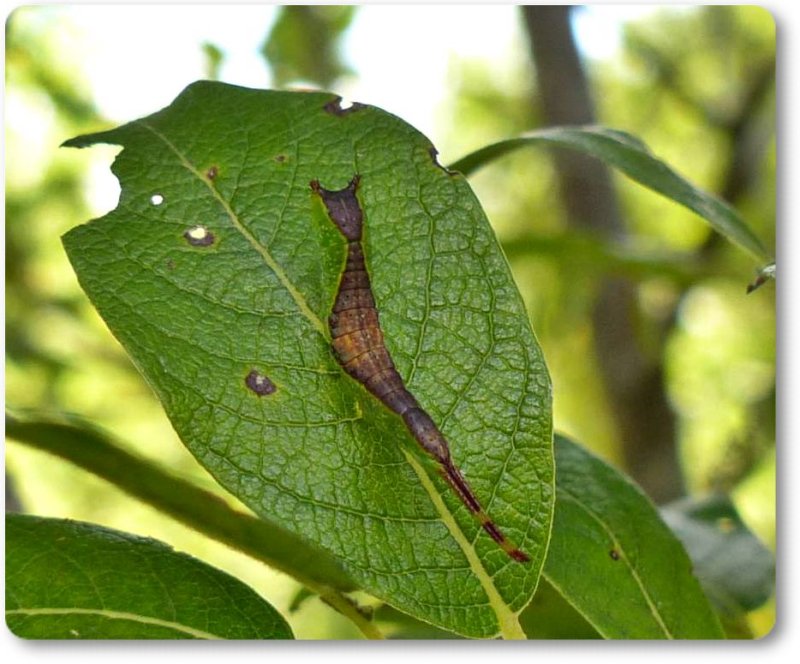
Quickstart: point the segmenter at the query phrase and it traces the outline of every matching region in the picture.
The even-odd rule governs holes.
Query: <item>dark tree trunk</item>
[[[652,498],[659,502],[675,498],[683,492],[683,484],[675,447],[675,418],[665,394],[664,376],[660,358],[642,351],[636,332],[638,313],[635,284],[626,279],[608,277],[600,284],[593,314],[595,349],[617,426],[628,471]],[[525,6],[523,13],[530,41],[538,84],[537,91],[546,122],[550,125],[592,124],[596,121],[589,85],[572,35],[569,6]],[[608,170],[601,162],[579,154],[560,151],[555,155],[561,193],[567,211],[569,224],[575,228],[595,232],[612,242],[621,238],[625,232]]]

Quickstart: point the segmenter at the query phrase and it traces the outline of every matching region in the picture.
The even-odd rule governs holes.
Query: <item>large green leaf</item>
[[[723,637],[719,623],[692,570],[691,562],[681,544],[661,519],[656,509],[643,493],[624,476],[568,439],[557,435],[555,442],[557,469],[557,502],[551,542],[544,573],[545,577],[585,618],[603,637],[618,639],[710,639]]]
[[[17,636],[38,639],[291,639],[293,634],[280,614],[247,586],[229,575],[187,555],[175,552],[163,543],[86,523],[21,515],[6,515],[6,622]]]
[[[118,209],[65,235],[64,244],[82,285],[158,395],[182,440],[219,482],[262,516],[331,550],[364,589],[418,618],[467,636],[522,636],[516,616],[533,594],[546,550],[554,499],[549,378],[521,300],[483,211],[464,178],[438,167],[431,143],[407,124],[377,108],[357,105],[345,111],[331,94],[259,91],[206,82],[192,84],[165,110],[117,129],[68,141],[73,147],[108,142],[125,146],[112,167],[123,187]],[[484,534],[420,452],[399,418],[342,372],[331,353],[326,323],[345,258],[345,243],[308,185],[313,178],[329,189],[343,188],[356,173],[361,176],[358,194],[365,216],[365,253],[387,345],[404,380],[450,441],[455,459],[498,524],[533,559],[527,564],[514,563]],[[245,384],[253,370],[270,379],[277,391],[260,395]]]
[[[585,127],[555,127],[530,132],[516,138],[506,140],[487,146],[467,155],[449,167],[468,175],[493,160],[518,148],[531,145],[549,145],[578,151],[598,158],[618,169],[630,178],[688,208],[703,218],[718,232],[760,260],[769,262],[770,256],[761,242],[734,209],[722,200],[704,191],[681,176],[664,162],[653,155],[644,143],[627,133],[602,127],[589,126]],[[774,278],[774,269],[770,276]]]

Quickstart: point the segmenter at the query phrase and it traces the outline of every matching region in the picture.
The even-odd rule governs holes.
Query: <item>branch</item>
[[[242,552],[295,579],[352,621],[368,639],[382,639],[383,635],[342,592],[356,589],[355,585],[332,556],[278,526],[231,508],[220,497],[170,473],[145,460],[122,449],[106,434],[78,418],[45,416],[39,414],[13,415],[6,413],[6,434],[19,442],[62,458],[106,480],[129,495],[150,505],[199,532]]]

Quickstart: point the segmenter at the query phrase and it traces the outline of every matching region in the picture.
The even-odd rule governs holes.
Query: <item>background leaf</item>
[[[744,524],[730,499],[722,495],[713,495],[703,498],[687,498],[661,508],[661,515],[683,543],[693,562],[695,571],[705,591],[719,612],[729,617],[735,617],[761,606],[773,594],[775,581],[775,561],[773,555]]]
[[[168,109],[114,130],[68,141],[73,147],[108,141],[125,146],[113,165],[123,187],[118,208],[105,217],[70,231],[63,241],[82,286],[157,393],[182,440],[217,480],[256,512],[334,552],[364,589],[418,618],[467,636],[522,636],[516,615],[533,594],[545,552],[554,500],[549,379],[522,302],[486,218],[465,180],[437,166],[430,142],[401,120],[368,105],[342,110],[330,94],[266,92],[201,81],[187,88]],[[533,560],[524,566],[511,561],[480,529],[422,456],[400,420],[340,370],[331,353],[326,323],[344,259],[344,242],[308,186],[313,178],[329,189],[344,187],[356,172],[362,176],[358,194],[366,216],[365,252],[387,345],[405,382],[450,440],[454,457],[496,521]],[[268,377],[278,390],[261,397],[244,384],[252,370]]]
[[[188,481],[178,477],[123,449],[104,432],[77,417],[25,412],[6,415],[6,433],[9,437],[67,460],[112,483],[118,488],[211,537],[240,550],[307,584],[317,586],[322,584],[344,591],[355,590],[355,584],[343,572],[335,559],[296,536],[265,521],[230,507],[216,496]]]
[[[353,73],[342,61],[339,49],[341,38],[349,26],[358,8],[354,6],[318,6],[290,5],[281,7],[277,17],[261,50],[272,71],[274,86],[279,87],[300,81],[314,82],[324,87],[331,86],[338,77]]]
[[[640,140],[624,132],[602,127],[555,127],[527,133],[517,138],[502,141],[477,150],[454,163],[449,167],[467,175],[494,159],[522,146],[543,144],[576,150],[593,156],[618,169],[634,180],[686,207],[701,216],[718,232],[763,262],[770,260],[770,255],[760,241],[732,207],[718,198],[700,189],[678,174],[664,162],[656,158]]]
[[[248,639],[291,639],[291,630],[280,614],[247,586],[234,578],[191,557],[174,551],[163,543],[81,522],[12,514],[6,516],[6,621],[13,633],[20,637],[34,639],[176,639],[199,638]]]
[[[555,441],[557,469],[557,502],[552,536],[544,573],[547,579],[586,619],[603,637],[618,639],[710,639],[724,637],[718,621],[692,572],[691,562],[680,543],[660,518],[655,508],[639,489],[621,474],[565,437],[557,435]]]
[[[586,618],[579,613],[564,597],[561,593],[557,590],[543,577],[531,602],[524,610],[520,616],[520,620],[524,630],[529,639],[567,639],[571,640],[580,639],[598,639],[602,638]]]

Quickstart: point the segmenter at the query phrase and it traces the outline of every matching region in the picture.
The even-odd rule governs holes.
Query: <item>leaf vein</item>
[[[242,221],[212,183],[205,177],[169,139],[156,129],[145,122],[139,121],[141,125],[151,132],[165,144],[175,155],[183,167],[189,171],[205,185],[224,210],[232,224],[257,252],[272,271],[293,299],[301,312],[318,332],[327,340],[329,336],[327,328],[317,315],[312,310],[299,290],[292,282],[281,266],[274,258],[266,247],[262,245]]]
[[[23,615],[27,616],[48,615],[91,615],[103,617],[114,620],[123,620],[163,627],[200,639],[213,640],[218,640],[222,637],[178,623],[143,615],[106,609],[92,609],[49,607],[37,607],[6,610],[6,615]]]

